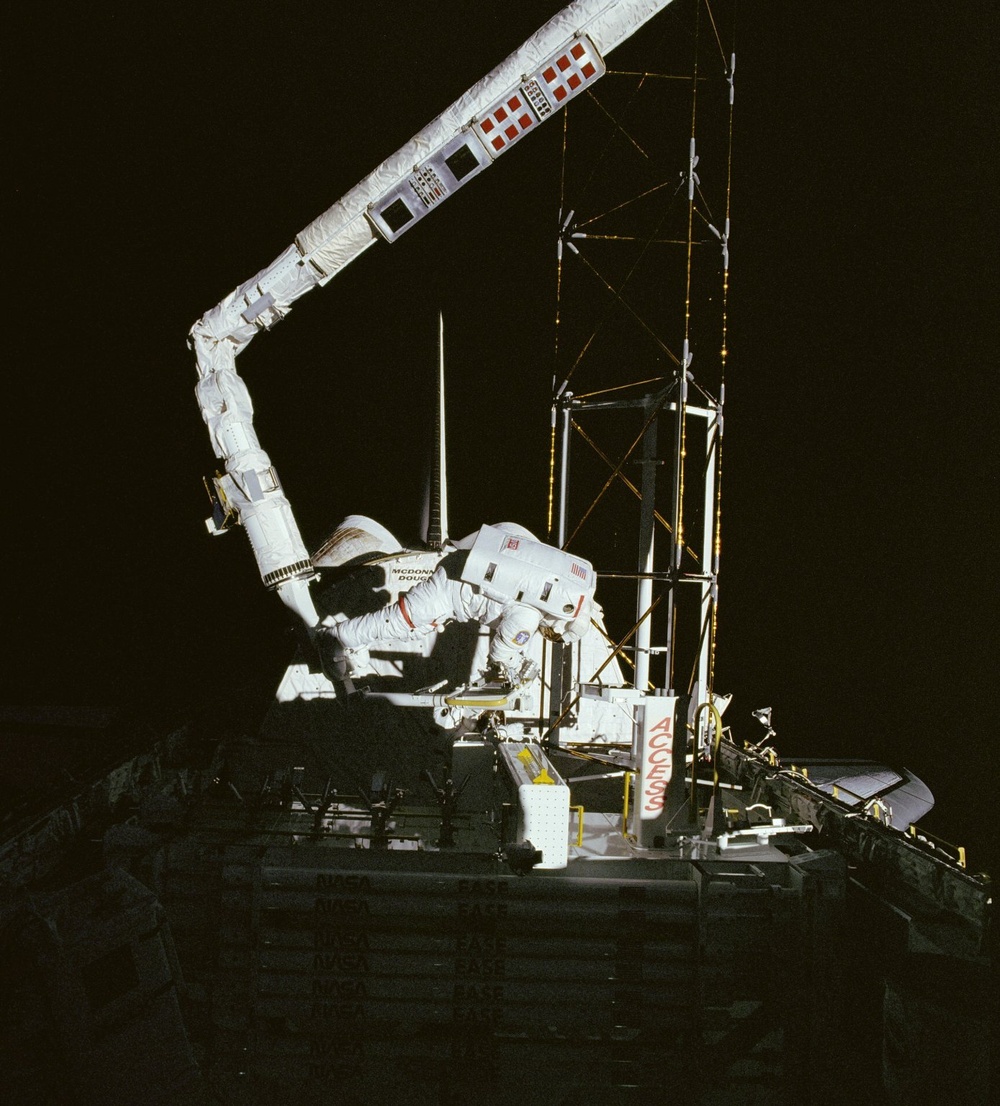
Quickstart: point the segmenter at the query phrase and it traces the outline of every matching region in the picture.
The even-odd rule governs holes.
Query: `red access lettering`
[[[644,813],[656,815],[663,811],[665,799],[665,791],[671,775],[672,755],[672,718],[668,715],[649,729],[647,737],[644,759],[644,774],[643,789],[645,793]]]

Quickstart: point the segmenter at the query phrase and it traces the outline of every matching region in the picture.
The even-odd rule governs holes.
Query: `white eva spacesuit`
[[[595,573],[589,562],[537,541],[527,530],[511,522],[484,527],[455,545],[455,551],[446,555],[431,576],[380,610],[338,623],[328,630],[346,651],[348,663],[376,642],[404,639],[412,635],[440,630],[450,621],[479,623],[490,626],[489,674],[511,684],[525,679],[525,651],[536,631],[566,642],[578,641],[589,630],[594,604]]]

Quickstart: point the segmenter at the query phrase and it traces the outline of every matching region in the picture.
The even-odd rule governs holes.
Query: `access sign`
[[[642,708],[640,769],[634,809],[634,830],[638,843],[645,847],[654,847],[657,837],[662,838],[666,831],[667,812],[666,805],[667,789],[673,773],[673,762],[677,697],[648,696]]]

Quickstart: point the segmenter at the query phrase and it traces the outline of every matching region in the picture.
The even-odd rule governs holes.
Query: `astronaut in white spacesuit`
[[[445,555],[431,576],[382,609],[337,623],[326,630],[341,648],[348,673],[366,667],[368,647],[378,642],[397,640],[442,629],[450,621],[487,624],[491,632],[487,679],[513,688],[532,680],[538,670],[524,655],[536,631],[551,639],[570,643],[580,640],[589,629],[594,608],[595,573],[589,562],[538,542],[530,532],[514,523],[502,523],[485,527],[455,544],[455,551]]]

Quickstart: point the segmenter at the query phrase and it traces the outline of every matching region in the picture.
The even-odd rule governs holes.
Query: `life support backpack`
[[[462,581],[475,585],[488,597],[502,603],[517,602],[534,608],[549,618],[565,624],[583,619],[589,623],[597,577],[590,562],[522,535],[521,528],[507,530],[497,526],[483,525],[477,535],[468,555],[461,577]]]

